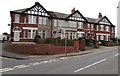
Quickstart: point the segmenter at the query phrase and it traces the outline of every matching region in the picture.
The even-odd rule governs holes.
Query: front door
[[[14,41],[19,41],[20,39],[20,32],[14,32]]]

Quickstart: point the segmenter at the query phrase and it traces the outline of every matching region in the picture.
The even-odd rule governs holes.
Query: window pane
[[[54,19],[54,26],[57,26],[57,20]]]
[[[29,19],[29,24],[33,23],[32,22],[32,16],[29,15],[28,19],[29,17],[28,21]]]
[[[26,38],[26,30],[23,30],[23,38]]]
[[[19,23],[20,17],[20,15],[19,14],[15,14],[15,22],[18,23]]]
[[[47,18],[43,17],[43,25],[46,25],[46,19]]]
[[[26,17],[24,17],[24,23],[26,23]]]
[[[35,24],[36,24],[36,16],[32,16],[32,23]]]
[[[31,30],[28,30],[28,38],[31,38]]]
[[[39,17],[39,24],[42,24],[42,17]]]
[[[78,28],[83,28],[83,23],[82,22],[78,22]]]
[[[36,30],[33,30],[32,38],[34,38],[36,34]]]

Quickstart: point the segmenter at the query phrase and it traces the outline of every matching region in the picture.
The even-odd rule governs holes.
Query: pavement
[[[49,59],[62,57],[66,57],[66,54],[62,54],[48,55],[35,55],[23,54],[12,52],[4,50],[1,49],[2,47],[4,47],[0,41],[0,47],[1,51],[3,52],[1,53],[0,54],[1,56],[6,58],[10,58],[20,60],[30,60],[35,59],[44,60]],[[71,53],[67,53],[67,56],[71,56],[82,55],[91,53],[99,51],[103,51],[107,49],[111,49],[112,48],[108,47],[101,46],[97,49],[89,47],[86,47],[86,51],[82,51]]]

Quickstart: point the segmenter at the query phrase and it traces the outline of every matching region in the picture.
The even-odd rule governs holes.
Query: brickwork
[[[79,47],[80,51],[85,51],[85,39],[81,39],[83,40],[80,40],[80,44]]]

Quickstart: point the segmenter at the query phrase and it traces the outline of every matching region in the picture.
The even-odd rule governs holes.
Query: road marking
[[[118,56],[120,53],[116,54],[113,56]]]
[[[25,68],[30,66],[34,66],[42,64],[44,64],[52,62],[57,62],[58,61],[68,59],[66,58],[61,58],[57,59],[53,59],[44,61],[38,62],[29,63],[28,65],[22,64],[24,65],[13,66],[13,69],[12,67],[10,68],[6,68],[0,69],[0,72],[5,72],[17,69],[20,69]]]
[[[85,69],[97,64],[102,62],[108,59],[103,59],[99,61],[87,66],[83,68],[81,68],[73,72],[78,72]]]
[[[14,68],[24,68],[30,66],[28,65],[17,65],[19,66],[14,66]]]
[[[102,62],[115,56],[116,56],[120,55],[120,53],[116,54],[114,56],[104,59],[101,60],[92,64],[87,66],[83,68],[81,68],[73,72],[78,72],[90,67],[97,64]]]
[[[10,71],[15,69],[13,68],[3,68],[5,69],[0,69],[0,72],[5,72]]]
[[[23,65],[25,64],[21,65],[15,66],[12,68],[6,68],[0,69],[0,72],[5,72],[17,69],[24,68],[31,66],[40,65],[38,64],[43,64],[47,63],[54,62],[67,59],[69,58],[76,57],[84,56],[94,54],[95,53],[104,52],[106,51],[101,51],[97,52],[93,52],[88,54],[75,56],[71,56],[67,57],[68,56],[64,57],[54,58],[44,61],[38,62],[29,63],[28,65]],[[83,68],[79,69],[73,72],[77,72],[90,67],[99,63],[106,60],[107,59],[103,59],[103,60],[97,62],[87,66]],[[15,58],[15,60],[16,60],[16,59]]]

